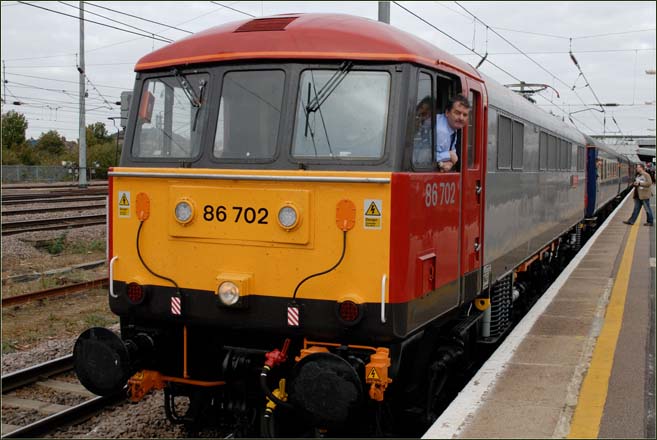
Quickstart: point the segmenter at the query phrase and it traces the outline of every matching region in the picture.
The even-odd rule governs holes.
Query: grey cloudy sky
[[[656,25],[656,2],[434,2],[391,2],[391,24],[420,37],[475,66],[481,58],[469,50],[489,56],[479,70],[502,83],[547,83],[559,92],[546,89],[537,99],[537,104],[568,121],[568,114],[602,103],[615,103],[619,106],[605,108],[606,114],[591,109],[572,114],[577,128],[589,134],[655,135],[655,75],[646,75],[646,70],[655,69]],[[7,101],[1,111],[17,110],[27,116],[29,124],[27,136],[36,138],[43,132],[56,129],[68,139],[78,139],[78,73],[76,69],[76,55],[79,51],[79,26],[78,19],[13,1],[1,1],[1,54]],[[120,115],[116,104],[122,90],[131,90],[134,77],[133,67],[140,57],[168,43],[90,23],[85,23],[85,58],[87,75],[94,87],[88,86],[87,123],[104,122],[110,131],[114,130],[110,117]],[[140,33],[175,40],[185,37],[188,33],[102,9],[98,5],[193,32],[197,32],[230,21],[243,20],[248,16],[208,1],[161,2],[149,1],[111,2],[85,2],[85,18]],[[377,19],[378,2],[292,2],[228,1],[219,3],[258,17],[289,12],[340,12]],[[77,17],[79,2],[27,2]],[[571,48],[584,74],[583,78],[569,56]],[[445,34],[438,31],[409,13],[405,8],[420,16]],[[109,22],[108,18],[124,23]]]

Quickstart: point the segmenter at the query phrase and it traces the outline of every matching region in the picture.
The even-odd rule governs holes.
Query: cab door
[[[482,289],[483,233],[485,162],[486,164],[485,145],[486,115],[485,94],[483,83],[468,78],[465,91],[471,106],[467,132],[463,134],[461,149],[462,153],[461,166],[462,183],[461,224],[461,247],[461,301],[469,301],[479,294]]]

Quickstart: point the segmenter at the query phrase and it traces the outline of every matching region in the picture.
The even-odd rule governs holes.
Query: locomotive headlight
[[[297,210],[292,204],[287,204],[281,208],[278,213],[278,221],[281,227],[287,230],[290,230],[297,226],[299,219]]]
[[[221,283],[218,290],[218,294],[219,298],[223,304],[227,306],[231,306],[237,303],[240,297],[240,291],[238,286],[234,283],[230,281],[226,281]]]
[[[192,220],[194,213],[193,205],[187,200],[182,200],[177,203],[174,211],[175,217],[177,221],[183,224],[189,223]]]

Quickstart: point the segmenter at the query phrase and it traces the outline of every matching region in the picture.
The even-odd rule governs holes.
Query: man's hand
[[[442,161],[444,162],[439,162],[439,169],[442,171],[450,171],[452,168],[454,164],[450,161]]]

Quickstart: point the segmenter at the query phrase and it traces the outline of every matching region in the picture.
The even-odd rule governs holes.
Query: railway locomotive
[[[163,389],[167,418],[192,428],[212,422],[235,436],[418,435],[440,412],[445,390],[469,364],[510,330],[516,311],[531,306],[535,284],[545,283],[564,258],[577,250],[587,229],[629,185],[629,162],[463,62],[420,39],[388,25],[363,18],[336,14],[291,14],[227,23],[176,42],[139,59],[121,165],[109,171],[109,208],[110,308],[120,319],[120,336],[101,328],[90,328],[79,337],[74,350],[76,373],[90,391],[104,396],[126,389],[134,402],[153,389]],[[416,105],[428,96],[435,104],[433,118],[456,93],[468,97],[471,107],[469,123],[458,138],[459,165],[449,172],[439,172],[432,154],[423,157],[417,134]]]

